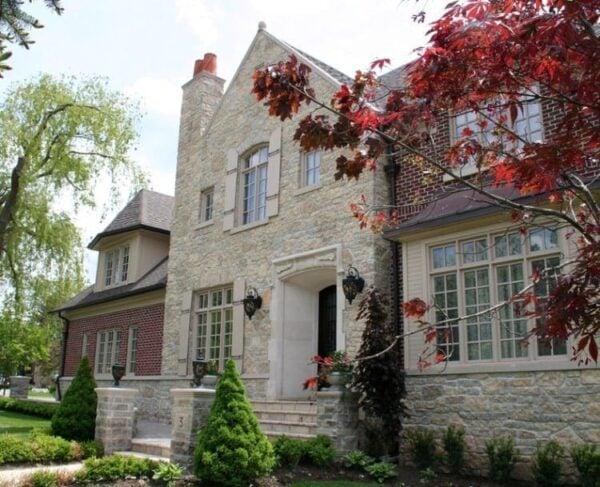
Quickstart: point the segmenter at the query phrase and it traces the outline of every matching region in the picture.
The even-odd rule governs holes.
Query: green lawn
[[[49,392],[46,390],[40,391],[42,390],[35,390],[37,391],[30,390],[28,393],[28,398],[31,398],[54,399],[54,395]]]
[[[50,420],[42,418],[34,417],[13,412],[5,411],[0,411],[0,434],[11,434],[19,436],[27,436],[32,429],[39,428],[46,428],[50,427]]]
[[[302,481],[291,484],[291,487],[375,487],[380,484],[374,483],[361,482],[353,481]]]

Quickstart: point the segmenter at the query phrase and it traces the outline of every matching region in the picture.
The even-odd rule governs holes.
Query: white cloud
[[[138,79],[124,90],[127,95],[132,97],[141,99],[144,108],[149,111],[162,115],[178,119],[180,111],[181,97],[181,90],[179,85],[173,80],[149,77],[146,76]]]
[[[219,24],[218,20],[220,16],[216,6],[216,2],[210,2],[203,0],[176,0],[177,19],[178,23],[185,25],[200,42],[204,45],[210,45],[219,39],[220,35],[219,31],[217,27]]]

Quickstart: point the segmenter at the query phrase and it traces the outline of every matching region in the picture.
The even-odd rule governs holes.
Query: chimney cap
[[[258,29],[259,31],[264,30],[266,30],[267,26],[266,22],[265,22],[261,20],[258,24]]]
[[[213,75],[217,75],[217,58],[216,54],[212,53],[205,53],[204,57],[195,61],[194,65],[193,76],[195,76],[202,72],[205,72]]]

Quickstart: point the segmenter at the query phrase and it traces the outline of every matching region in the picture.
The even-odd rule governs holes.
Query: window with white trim
[[[98,332],[97,338],[96,351],[95,370],[97,375],[106,375],[111,374],[112,365],[118,362],[121,338],[121,334],[119,330],[106,330],[104,331]]]
[[[130,253],[130,249],[129,244],[121,247],[110,250],[105,254],[104,275],[104,283],[106,287],[119,284],[127,282],[129,269]]]
[[[320,167],[321,151],[311,151],[313,152],[302,153],[301,160],[301,186],[304,187],[317,185],[320,181]]]
[[[206,360],[215,361],[222,371],[225,361],[232,356],[233,332],[233,286],[227,286],[219,288],[198,292],[195,296],[196,347],[196,357],[202,357]]]
[[[242,171],[242,216],[241,220],[242,224],[247,224],[266,219],[266,213],[267,180],[268,158],[268,147],[264,146],[252,152],[243,159],[241,173]]]
[[[130,374],[135,375],[136,371],[137,361],[137,354],[138,342],[139,328],[136,326],[129,328],[128,337],[128,346],[127,369],[127,373]]]
[[[199,219],[200,223],[210,222],[213,218],[214,192],[214,186],[206,189],[201,192],[200,205],[200,217]]]
[[[527,333],[536,323],[523,317],[522,299],[510,299],[530,282],[528,277],[537,271],[543,276],[533,289],[538,299],[543,299],[549,295],[559,270],[561,252],[556,231],[546,228],[534,228],[525,237],[515,230],[499,234],[483,234],[474,238],[460,239],[429,247],[430,290],[434,305],[431,317],[437,325],[436,343],[439,349],[451,363],[534,359],[551,356],[564,356],[566,352],[566,342],[557,340],[547,343],[538,340],[528,345],[524,340]],[[491,313],[490,307],[506,303]]]

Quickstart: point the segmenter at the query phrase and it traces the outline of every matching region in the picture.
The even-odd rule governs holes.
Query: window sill
[[[200,223],[196,225],[195,230],[199,230],[210,226],[214,224],[214,220],[212,218],[211,220],[205,221]]]
[[[234,234],[248,230],[249,230],[265,225],[270,222],[269,221],[267,217],[266,219],[250,223],[237,227],[235,227],[229,230],[230,234]]]
[[[578,366],[576,362],[571,361],[569,355],[557,359],[549,357],[545,357],[534,360],[507,362],[482,362],[466,364],[455,364],[449,363],[444,370],[444,364],[440,364],[421,371],[415,368],[410,363],[405,372],[408,376],[431,375],[461,375],[486,373],[507,373],[557,371],[566,370],[585,370],[597,368],[593,365],[585,366]]]
[[[466,165],[452,172],[457,175],[458,178],[469,178],[474,175],[482,174],[488,171],[488,167],[480,168],[474,166],[468,167],[470,166]],[[455,181],[458,180],[448,174],[444,173],[442,179],[444,183]]]
[[[298,196],[317,190],[321,189],[322,187],[321,183],[316,184],[312,185],[301,187],[303,188],[296,189],[293,193],[294,196]]]

